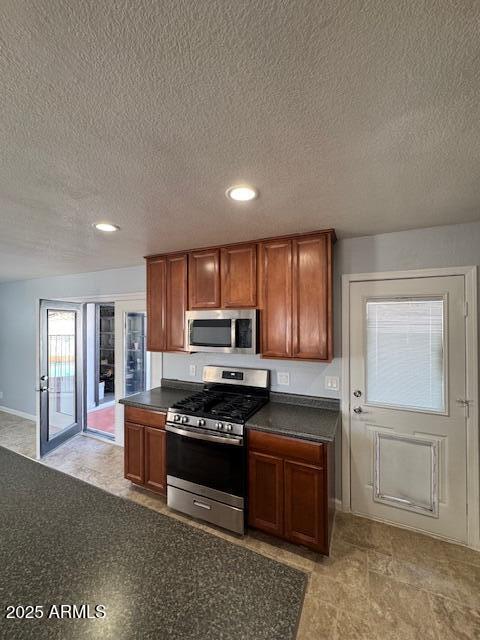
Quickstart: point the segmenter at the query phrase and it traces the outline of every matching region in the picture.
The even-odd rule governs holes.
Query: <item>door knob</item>
[[[354,406],[353,411],[357,414],[363,413],[362,412],[362,408],[359,406],[355,407]]]
[[[353,393],[354,397],[359,398],[357,397],[361,397],[362,393],[360,390],[355,390]]]
[[[47,381],[48,379],[48,375],[42,375],[40,378],[41,381]]]

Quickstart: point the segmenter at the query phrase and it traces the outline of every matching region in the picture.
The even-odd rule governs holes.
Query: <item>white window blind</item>
[[[366,375],[367,387],[367,402],[386,405],[435,411],[444,411],[445,404],[444,391],[444,355],[443,348],[444,340],[443,299],[394,299],[366,301],[367,347]]]

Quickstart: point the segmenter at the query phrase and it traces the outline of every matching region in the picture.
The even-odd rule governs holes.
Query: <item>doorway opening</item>
[[[151,388],[152,369],[151,356],[146,350],[147,326],[145,296],[103,296],[96,301],[85,299],[65,301],[39,300],[40,319],[38,339],[39,365],[39,402],[37,430],[37,456],[42,457],[77,434],[91,435],[123,445],[123,406],[116,402],[119,398],[141,392]],[[154,359],[155,379],[161,377],[161,367]]]
[[[111,439],[115,439],[115,303],[87,303],[85,307],[86,343],[86,420],[85,430]]]

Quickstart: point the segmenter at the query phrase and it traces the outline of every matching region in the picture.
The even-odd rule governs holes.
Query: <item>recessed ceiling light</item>
[[[121,228],[120,227],[110,223],[103,222],[99,223],[94,223],[93,226],[98,230],[104,232],[108,232],[108,233],[117,231]]]
[[[252,200],[258,197],[258,192],[255,188],[248,185],[241,184],[243,185],[236,185],[229,188],[226,192],[226,196],[230,199],[235,201],[244,202]]]

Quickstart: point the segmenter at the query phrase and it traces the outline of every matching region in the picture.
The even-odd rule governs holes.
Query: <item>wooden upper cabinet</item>
[[[250,243],[221,248],[221,306],[224,308],[251,308],[257,306],[257,244]]]
[[[166,255],[166,263],[167,267],[166,274],[166,339],[165,351],[184,351],[185,347],[185,338],[184,334],[185,318],[185,312],[187,308],[187,264],[187,254]]]
[[[189,309],[199,309],[220,308],[220,249],[193,251],[189,255]]]
[[[267,357],[291,357],[292,351],[292,241],[288,239],[282,239],[260,243],[261,318],[262,328],[262,356]]]
[[[262,357],[326,361],[333,359],[332,282],[333,244],[336,236],[332,229],[313,233],[284,237],[169,255],[148,257],[147,262],[147,289],[148,329],[147,348],[151,351],[183,351],[185,347],[184,327],[186,309],[260,308]]]
[[[294,358],[307,359],[329,360],[333,357],[332,348],[332,240],[330,232],[313,236],[299,237],[293,240],[293,258],[292,262],[293,272],[293,315],[292,322],[293,338],[292,345]]]
[[[147,347],[148,351],[184,351],[184,320],[187,307],[187,253],[147,258],[147,314],[148,320]]]
[[[166,306],[166,257],[159,257],[153,258],[147,260],[147,313],[148,321],[147,344],[147,350],[152,351],[164,351],[166,347],[166,326],[165,322]]]

